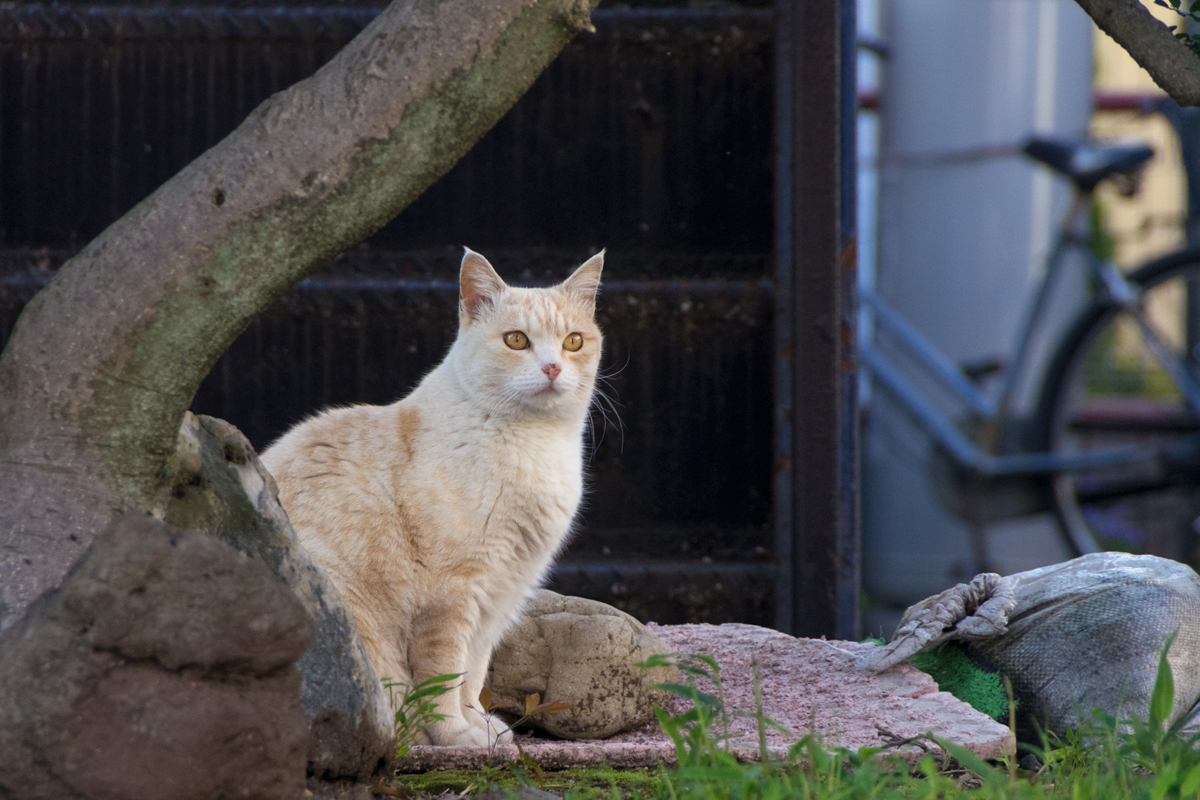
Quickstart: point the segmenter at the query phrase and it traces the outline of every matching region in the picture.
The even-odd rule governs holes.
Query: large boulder
[[[302,706],[311,723],[308,751],[308,769],[313,775],[330,780],[344,779],[364,781],[390,763],[394,753],[393,725],[387,699],[340,592],[301,546],[278,499],[278,488],[245,436],[227,421],[188,412],[181,426],[175,457],[169,467],[174,492],[165,519],[176,526],[206,530],[269,567],[296,594],[315,623],[315,639],[299,661]]]
[[[673,668],[644,669],[635,665],[652,655],[670,653],[671,649],[632,616],[599,601],[561,595],[540,589],[494,654],[488,678],[494,702],[510,708],[524,709],[526,695],[537,692],[545,703],[560,701],[572,704],[571,710],[535,716],[529,723],[559,737],[581,739],[603,739],[654,719],[654,706],[666,701],[664,693],[650,689],[653,684],[676,681],[678,672]]]
[[[41,798],[86,797],[96,800],[211,800],[217,798],[295,798],[304,792],[308,722],[299,703],[300,676],[293,665],[309,648],[314,628],[304,608],[268,568],[202,532],[180,530],[142,515],[120,518],[96,539],[59,588],[38,598],[21,620],[0,636],[0,797]]]

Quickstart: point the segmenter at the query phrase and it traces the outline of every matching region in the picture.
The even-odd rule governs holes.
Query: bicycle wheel
[[[1131,463],[1051,474],[1048,485],[1068,545],[1078,554],[1106,549],[1155,554],[1194,564],[1197,560],[1197,519],[1200,515],[1200,420],[1186,401],[1176,379],[1151,350],[1150,339],[1131,313],[1099,302],[1081,314],[1061,342],[1047,372],[1037,416],[1042,448],[1060,453],[1123,445],[1144,445],[1147,455]],[[1146,265],[1127,277],[1143,291],[1141,308],[1178,367],[1200,384],[1200,249],[1176,253]]]

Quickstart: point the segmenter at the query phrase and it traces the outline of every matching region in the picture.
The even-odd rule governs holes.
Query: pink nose
[[[552,381],[556,379],[561,372],[561,367],[555,363],[550,363],[543,365],[542,370],[548,377]]]

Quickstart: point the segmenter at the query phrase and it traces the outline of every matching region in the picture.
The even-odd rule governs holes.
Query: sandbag
[[[1009,576],[984,575],[919,603],[908,609],[891,643],[874,651],[860,663],[878,672],[917,652],[928,650],[952,640],[964,641],[968,654],[985,669],[998,671],[1011,679],[1025,734],[1035,725],[1062,734],[1096,707],[1122,719],[1147,716],[1161,652],[1171,634],[1176,634],[1168,656],[1176,686],[1171,721],[1189,712],[1200,697],[1200,577],[1188,566],[1161,557],[1099,552],[1059,564]]]

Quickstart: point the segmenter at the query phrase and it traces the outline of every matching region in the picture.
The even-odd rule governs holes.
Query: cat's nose
[[[547,363],[542,366],[542,370],[548,377],[552,381],[556,379],[561,372],[561,367],[555,363]]]

